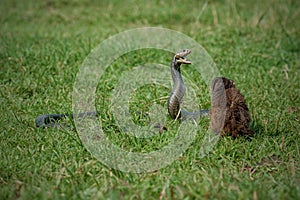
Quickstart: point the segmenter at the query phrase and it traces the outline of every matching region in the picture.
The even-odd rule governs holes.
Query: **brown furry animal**
[[[236,88],[233,80],[230,80],[224,77],[216,77],[212,82],[212,86],[211,90],[212,96],[211,101],[212,107],[210,110],[210,127],[213,132],[222,136],[229,135],[235,138],[240,135],[250,135],[254,133],[249,127],[250,123],[250,114],[244,98],[240,91]]]

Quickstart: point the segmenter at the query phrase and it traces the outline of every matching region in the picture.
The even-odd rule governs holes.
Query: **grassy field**
[[[56,0],[32,1],[2,0],[0,4],[0,81],[1,87],[0,92],[0,199],[253,199],[300,199],[300,59],[300,1],[295,0],[207,1],[116,1],[62,1]],[[132,28],[158,26],[179,31],[193,38],[206,49],[215,62],[221,74],[234,80],[246,99],[253,118],[251,126],[256,133],[251,139],[225,137],[219,140],[213,151],[204,158],[198,157],[203,136],[199,133],[195,140],[185,153],[169,166],[151,173],[138,174],[122,172],[105,166],[91,155],[86,149],[75,131],[67,129],[40,129],[35,127],[35,119],[38,115],[46,113],[72,113],[72,92],[77,72],[86,57],[100,42],[113,35]],[[97,106],[102,114],[103,127],[110,139],[124,149],[138,151],[150,151],[166,144],[173,138],[178,124],[168,119],[168,131],[149,140],[129,138],[119,130],[109,111],[109,95],[124,70],[128,70],[135,64],[148,62],[154,57],[160,63],[168,65],[173,54],[149,50],[141,50],[132,54],[123,56],[105,71],[105,77],[101,77],[97,91]],[[144,112],[154,102],[165,105],[171,88],[152,87],[139,89],[132,99],[131,105],[132,109]],[[182,74],[193,79],[202,90],[197,93],[201,107],[210,107],[210,98],[206,86],[191,69],[185,69]],[[198,122],[207,127],[208,119]]]

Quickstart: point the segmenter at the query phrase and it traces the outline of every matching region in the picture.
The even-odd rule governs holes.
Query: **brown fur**
[[[212,100],[211,98],[212,107],[210,111],[210,127],[213,132],[219,133],[223,136],[225,135],[229,135],[235,138],[240,135],[250,135],[254,133],[249,127],[251,118],[246,102],[243,96],[240,92],[235,86],[234,81],[228,79],[224,77],[218,77],[213,80],[212,85]],[[226,104],[224,103],[226,100]]]

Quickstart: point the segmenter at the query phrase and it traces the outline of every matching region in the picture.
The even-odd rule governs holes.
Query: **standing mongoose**
[[[235,86],[234,81],[223,77],[217,77],[212,81],[211,92],[211,104],[212,106],[210,110],[210,127],[213,132],[217,134],[219,133],[223,136],[227,135],[231,136],[235,138],[240,135],[252,135],[254,132],[250,128],[250,121],[251,119],[248,107],[247,108],[246,102],[243,96],[240,92]]]

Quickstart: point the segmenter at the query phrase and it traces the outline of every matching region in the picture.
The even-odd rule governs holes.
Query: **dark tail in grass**
[[[43,114],[45,115],[41,115],[36,118],[36,127],[44,128],[45,127],[59,127],[62,125],[58,122],[68,117],[69,118],[73,119],[74,117],[74,115],[72,114]],[[93,116],[97,116],[97,112],[84,112],[86,113],[82,113],[77,117],[84,118],[82,117]]]

